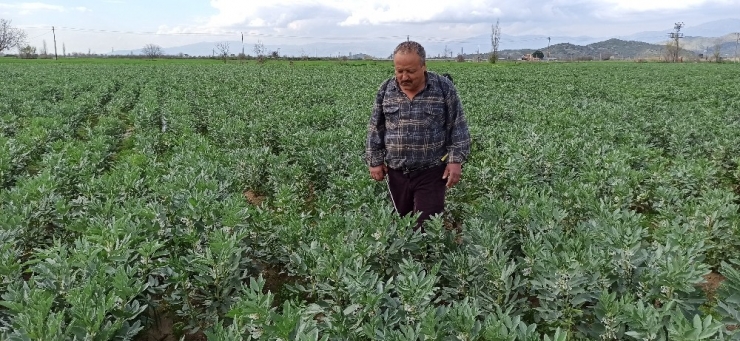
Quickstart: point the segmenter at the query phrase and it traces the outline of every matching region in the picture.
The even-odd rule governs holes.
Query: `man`
[[[398,45],[393,53],[395,77],[386,80],[378,91],[368,129],[365,158],[371,177],[380,182],[388,175],[387,183],[396,212],[401,216],[421,212],[415,229],[423,231],[423,223],[433,215],[444,212],[445,188],[453,188],[461,179],[461,165],[465,162],[470,150],[470,137],[463,109],[456,89],[451,80],[426,69],[424,48],[418,42],[408,41]]]

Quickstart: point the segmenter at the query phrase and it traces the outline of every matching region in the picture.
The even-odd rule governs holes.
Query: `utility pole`
[[[680,29],[684,26],[684,22],[679,22],[674,25],[674,28],[675,32],[671,32],[670,34],[670,38],[675,40],[675,50],[673,54],[673,60],[674,62],[678,62],[680,49],[679,46],[679,39],[684,37],[682,32],[680,34]]]
[[[548,52],[548,62],[550,59],[550,45],[551,37],[546,38],[548,39],[547,54]]]
[[[55,60],[59,59],[58,58],[57,53],[56,41],[55,34],[55,28],[53,25],[52,30],[54,38],[54,42],[55,56]]]
[[[740,43],[740,32],[739,32],[737,33],[736,34],[737,39],[736,42],[735,57],[735,61],[737,64],[738,60],[738,46]]]

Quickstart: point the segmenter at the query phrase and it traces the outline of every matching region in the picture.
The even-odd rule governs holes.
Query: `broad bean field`
[[[474,63],[429,62],[429,71],[452,73],[465,109],[474,143],[459,186],[448,191],[446,213],[430,222],[425,235],[413,232],[414,217],[398,218],[393,212],[385,184],[371,179],[362,159],[369,115],[379,84],[393,73],[391,62],[351,62],[183,63],[154,61],[134,63],[0,63],[0,340],[420,340],[740,340],[740,192],[740,68],[737,64],[583,63]]]

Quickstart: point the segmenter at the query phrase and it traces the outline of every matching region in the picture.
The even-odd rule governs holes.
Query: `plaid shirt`
[[[366,144],[365,161],[368,166],[377,166],[385,163],[392,169],[416,170],[435,166],[444,163],[463,163],[470,153],[470,136],[460,99],[452,82],[447,78],[432,72],[426,72],[426,87],[411,100],[402,92],[394,78],[385,81],[378,91],[369,124]],[[442,160],[447,155],[446,160]]]

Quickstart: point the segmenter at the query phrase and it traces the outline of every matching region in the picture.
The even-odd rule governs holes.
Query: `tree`
[[[219,52],[219,55],[223,60],[226,64],[229,54],[230,47],[228,42],[223,42],[225,43],[220,43],[216,45],[216,47]]]
[[[26,38],[26,35],[24,31],[11,26],[11,21],[4,19],[0,19],[0,53],[6,50],[8,50],[16,47],[20,49],[25,42]]]
[[[153,59],[160,57],[163,55],[163,50],[160,46],[153,44],[147,44],[142,50],[142,54],[143,54],[148,57],[148,58]]]
[[[530,55],[534,58],[543,59],[544,57],[544,53],[541,51],[538,50],[534,52]]]
[[[28,59],[37,58],[36,51],[36,47],[30,46],[31,45],[27,45],[19,48],[19,57],[23,59]]]
[[[46,57],[47,53],[47,44],[45,40],[43,40],[42,43],[42,48],[40,52],[40,54],[44,57]]]
[[[720,58],[722,41],[719,39],[718,39],[715,42],[713,54],[714,61],[718,63],[722,62],[721,61],[721,56]]]
[[[62,48],[63,56],[66,57],[66,48],[65,43],[63,43]]]
[[[254,46],[254,51],[256,56],[259,61],[261,61],[263,60],[266,49],[263,43],[259,40],[258,41]]]
[[[501,31],[499,23],[499,20],[497,20],[496,24],[492,26],[491,40],[492,48],[492,53],[489,59],[491,63],[495,63],[498,59],[499,51],[499,46],[501,35]]]
[[[675,52],[676,48],[675,43],[672,41],[667,41],[665,47],[664,54],[664,58],[666,62],[672,61],[675,56]]]

